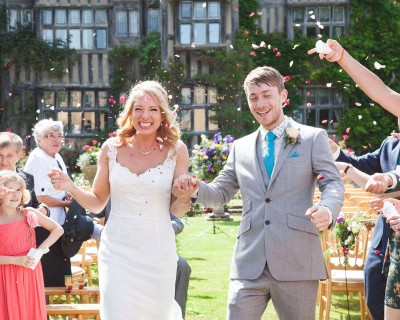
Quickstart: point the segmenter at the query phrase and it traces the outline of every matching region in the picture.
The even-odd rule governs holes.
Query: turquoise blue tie
[[[266,136],[267,144],[267,149],[264,158],[264,163],[269,177],[271,177],[274,165],[274,141],[276,137],[276,136],[272,131],[268,132]]]

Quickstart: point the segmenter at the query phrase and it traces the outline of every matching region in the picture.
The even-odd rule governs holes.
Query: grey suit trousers
[[[272,301],[279,320],[310,320],[315,319],[315,311],[319,280],[297,281],[279,281],[273,278],[267,266],[260,277],[254,280],[231,280],[229,290],[227,314],[226,320],[260,320],[270,300]]]

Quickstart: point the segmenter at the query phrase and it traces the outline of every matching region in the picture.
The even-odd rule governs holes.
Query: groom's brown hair
[[[275,69],[267,66],[259,67],[252,70],[247,76],[244,82],[244,89],[247,97],[248,87],[253,84],[258,85],[264,83],[270,86],[273,86],[278,88],[279,93],[285,89],[284,82],[282,75]]]

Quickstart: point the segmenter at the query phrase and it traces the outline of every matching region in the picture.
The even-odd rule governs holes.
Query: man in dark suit
[[[380,214],[377,219],[373,235],[364,270],[366,298],[367,304],[371,314],[375,320],[384,319],[384,302],[386,282],[386,277],[382,273],[382,268],[384,256],[386,249],[390,230],[390,226],[386,223],[386,219]],[[384,173],[395,170],[399,166],[400,144],[400,140],[394,137],[389,137],[382,142],[379,149],[358,157],[351,156],[346,154],[330,139],[330,143],[333,156],[336,161],[346,162],[352,165],[359,170],[368,174],[380,173]]]

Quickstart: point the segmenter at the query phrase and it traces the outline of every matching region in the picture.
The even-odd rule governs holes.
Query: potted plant
[[[78,157],[77,162],[77,166],[79,166],[81,171],[83,172],[87,180],[89,180],[92,185],[97,170],[97,166],[98,156],[100,149],[98,146],[99,142],[95,140],[92,141],[92,146],[88,145],[84,145],[83,148],[84,152]]]

